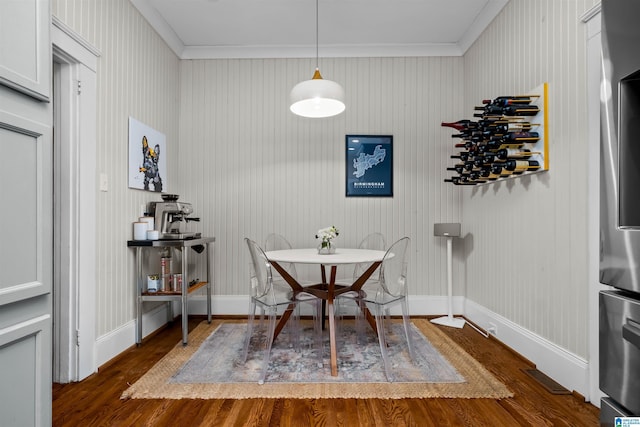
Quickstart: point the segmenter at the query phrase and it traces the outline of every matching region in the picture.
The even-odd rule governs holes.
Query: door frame
[[[63,383],[81,380],[97,371],[96,342],[96,227],[96,98],[96,76],[99,51],[53,15],[51,31],[54,85],[54,270],[53,381]]]

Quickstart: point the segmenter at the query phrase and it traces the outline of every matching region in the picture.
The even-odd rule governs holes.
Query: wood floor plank
[[[347,427],[349,426],[358,425],[359,421],[359,407],[362,401],[361,399],[334,399],[337,414],[340,414],[338,419],[339,423],[338,425]]]
[[[514,397],[500,400],[490,399],[250,399],[243,400],[223,399],[183,399],[179,400],[141,399],[120,400],[120,395],[175,346],[181,337],[180,321],[176,321],[144,341],[141,346],[129,349],[100,368],[99,372],[79,383],[53,384],[53,426],[191,426],[382,426],[492,426],[599,426],[599,410],[577,395],[554,395],[521,370],[535,367],[532,363],[511,350],[494,338],[484,338],[469,326],[460,329],[441,326],[441,330],[479,361],[514,393]],[[190,330],[201,322],[202,318],[189,317]]]

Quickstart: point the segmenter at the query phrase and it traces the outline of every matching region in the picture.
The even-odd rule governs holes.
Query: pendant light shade
[[[337,83],[330,80],[324,80],[319,72],[318,63],[318,0],[316,0],[316,67],[315,72],[311,80],[307,80],[299,83],[293,88],[290,94],[290,110],[297,115],[310,118],[321,118],[334,116],[340,114],[345,110],[344,97],[344,89]]]
[[[292,89],[290,96],[291,103],[290,110],[297,115],[310,118],[319,118],[335,116],[341,113],[345,110],[344,97],[344,89],[337,83],[330,80],[326,80],[322,78],[318,69],[316,68],[313,78],[299,83]]]

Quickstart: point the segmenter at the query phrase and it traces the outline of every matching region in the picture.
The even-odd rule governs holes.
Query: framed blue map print
[[[346,135],[346,197],[393,197],[393,136],[389,135],[376,136],[372,135]]]

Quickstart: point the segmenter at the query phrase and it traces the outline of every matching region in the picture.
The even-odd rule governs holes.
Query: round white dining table
[[[385,251],[349,248],[337,248],[334,254],[319,254],[316,248],[305,248],[301,249],[290,249],[271,251],[266,252],[265,255],[272,265],[295,292],[306,292],[314,295],[319,298],[327,301],[329,325],[331,376],[337,376],[337,354],[335,332],[334,299],[339,294],[352,291],[359,292],[361,288],[374,271],[379,267],[385,255]],[[282,267],[280,263],[286,264],[290,263],[301,264],[316,264],[321,266],[322,283],[304,287]],[[336,286],[337,267],[341,265],[356,264],[371,264],[360,277],[351,284],[347,284]],[[275,338],[288,319],[288,316],[283,316],[277,326]],[[365,307],[365,316],[375,331],[375,320]],[[332,267],[328,281],[325,272],[325,266]]]
[[[331,254],[319,254],[316,248],[304,248],[302,249],[290,249],[271,251],[265,253],[269,260],[278,262],[308,264],[331,265],[336,265],[366,263],[370,263],[383,260],[386,251],[349,248],[337,248],[335,253]]]

